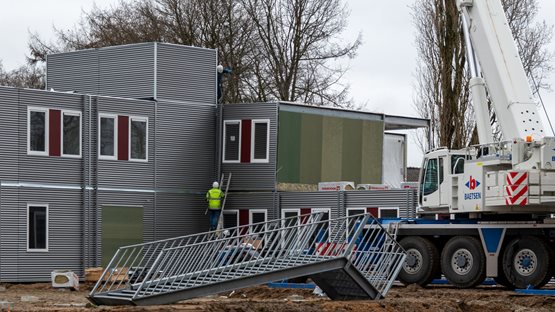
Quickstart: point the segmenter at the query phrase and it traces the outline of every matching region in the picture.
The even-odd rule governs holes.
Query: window
[[[299,228],[295,227],[300,224],[300,219],[299,217],[300,213],[300,209],[282,209],[282,219],[287,219],[282,221],[282,226],[291,228],[281,231],[281,244],[283,249],[288,250],[298,250],[300,245],[298,240],[298,236]]]
[[[356,229],[357,221],[363,220],[359,218],[347,218],[347,223],[348,235],[352,234],[354,229]],[[366,208],[347,208],[347,217],[348,217],[364,214],[366,213]]]
[[[330,209],[328,208],[314,208],[316,209],[312,209],[312,213],[318,213],[323,212],[323,214],[320,219],[321,220],[317,223],[317,227],[315,233],[316,236],[313,241],[318,243],[319,242],[326,242],[329,236],[329,229]]]
[[[62,111],[62,156],[81,157],[81,112],[71,111]]]
[[[253,210],[249,210],[249,224],[259,223],[266,222],[267,211],[265,210],[260,210],[257,209]],[[249,233],[254,233],[263,232],[265,229],[266,224],[257,224],[259,225],[251,226],[249,228]]]
[[[465,157],[464,155],[452,155],[451,158],[452,174],[460,174],[464,173],[464,169]]]
[[[442,184],[444,180],[444,161],[445,157],[441,157],[440,159],[439,157],[439,184]]]
[[[380,207],[378,211],[378,217],[381,218],[399,218],[399,208],[397,207]]]
[[[240,148],[241,144],[240,140],[241,134],[241,121],[235,120],[228,120],[224,122],[224,131],[223,162],[236,163],[240,162]]]
[[[48,155],[48,110],[43,108],[33,108],[29,107],[28,110],[28,131],[27,135],[28,147],[28,154],[33,155]]]
[[[27,247],[27,251],[48,251],[48,205],[39,205],[29,204],[27,207],[27,214],[28,218],[27,223],[27,236],[28,240]]]
[[[104,159],[117,159],[117,116],[113,115],[101,114],[99,117],[99,158]]]
[[[299,220],[300,210],[298,209],[285,209],[283,210],[282,211],[282,218],[284,219],[288,219],[283,221],[283,226],[292,226],[297,225],[299,224]]]
[[[347,211],[347,215],[348,217],[358,215],[367,213],[366,212],[366,208],[348,208]]]
[[[76,157],[77,158],[81,157],[82,141],[82,113],[78,111],[29,107],[28,112],[27,147],[29,155]]]
[[[130,153],[129,159],[136,161],[148,161],[147,157],[148,145],[148,135],[147,131],[148,127],[148,119],[144,117],[130,117],[129,127],[130,127],[129,153]]]
[[[422,192],[424,196],[432,194],[438,190],[438,159],[434,158],[435,159],[428,159],[425,170],[425,174],[423,177],[422,186],[423,192]]]
[[[252,123],[251,151],[251,162],[268,162],[269,160],[268,153],[269,155],[269,120],[253,120]]]
[[[236,228],[239,226],[239,214],[238,210],[224,210],[223,213],[223,226],[225,229]],[[235,233],[229,233],[235,235],[239,234],[237,232]]]

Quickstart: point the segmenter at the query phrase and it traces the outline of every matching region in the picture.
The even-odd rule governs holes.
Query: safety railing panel
[[[401,248],[378,222],[368,214],[364,214],[328,220],[323,220],[324,213],[313,214],[275,220],[227,229],[120,248],[116,253],[92,291],[91,296],[124,290],[134,299],[206,285],[310,264],[342,257],[350,259],[355,267],[372,283],[382,296],[386,294],[396,276],[404,258],[404,253]]]

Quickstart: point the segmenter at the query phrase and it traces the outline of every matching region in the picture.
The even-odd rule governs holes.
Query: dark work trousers
[[[210,227],[210,231],[213,231],[217,229],[218,222],[221,211],[220,209],[209,209],[209,217]]]

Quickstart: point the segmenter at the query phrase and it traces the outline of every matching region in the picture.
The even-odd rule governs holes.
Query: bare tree
[[[26,88],[41,89],[45,88],[44,74],[44,70],[42,67],[33,65],[25,65],[18,68],[14,70],[6,72],[3,67],[1,60],[0,62],[0,86],[8,86]]]
[[[462,39],[461,27],[455,0],[417,0],[413,10],[413,17],[417,32],[416,43],[418,53],[416,106],[417,110],[422,117],[431,119],[431,125],[432,137],[437,145],[451,148],[462,147],[468,143],[472,132],[473,119],[469,117],[468,92],[465,65],[466,60],[464,47],[461,43]]]
[[[431,119],[433,144],[450,148],[458,148],[477,143],[477,133],[475,127],[473,108],[470,102],[470,95],[468,89],[468,77],[464,41],[459,15],[454,0],[416,0],[413,9],[413,18],[417,31],[416,44],[418,52],[417,79],[415,105],[417,110],[422,117]],[[535,23],[538,8],[537,0],[502,0],[511,29],[518,45],[525,69],[531,81],[540,88],[548,88],[545,79],[552,70],[550,63],[552,56],[546,48],[552,37],[552,28],[544,22]],[[499,140],[500,132],[496,123],[496,116],[492,110],[491,120],[495,135]],[[422,148],[426,148],[426,144],[421,144]]]
[[[30,39],[31,61],[44,61],[46,54],[53,52],[149,41],[156,41],[207,47],[218,49],[220,63],[233,69],[233,74],[226,78],[223,102],[267,101],[272,100],[299,101],[318,104],[341,105],[349,104],[347,97],[347,87],[341,85],[340,80],[346,69],[335,65],[335,60],[344,57],[352,57],[360,43],[360,39],[342,46],[339,36],[346,26],[347,10],[341,0],[141,0],[132,2],[122,2],[108,9],[93,8],[90,12],[84,13],[78,26],[68,31],[58,30],[55,42],[45,42],[35,33]]]
[[[256,71],[250,84],[252,94],[262,94],[264,99],[294,101],[323,105],[344,106],[347,101],[347,86],[340,87],[339,82],[346,70],[331,62],[346,57],[353,57],[360,43],[360,38],[349,44],[341,44],[339,37],[346,27],[347,13],[345,5],[339,0],[244,0],[244,6],[255,25],[259,48],[254,56],[256,66],[263,70]]]

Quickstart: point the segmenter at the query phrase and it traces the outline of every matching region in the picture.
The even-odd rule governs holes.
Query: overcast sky
[[[372,1],[364,0],[348,0],[350,12],[349,26],[345,36],[346,40],[354,40],[360,31],[364,42],[359,50],[357,58],[351,62],[351,68],[344,79],[351,85],[351,95],[356,103],[366,103],[366,110],[393,115],[417,116],[413,106],[413,95],[414,75],[416,64],[416,52],[414,42],[414,30],[410,13],[413,0]],[[44,38],[51,38],[53,34],[52,26],[64,29],[71,28],[78,21],[82,11],[89,11],[95,2],[99,7],[107,7],[116,0],[0,0],[3,8],[0,12],[0,58],[5,69],[10,70],[24,64],[29,32],[37,32]],[[555,24],[555,0],[540,0],[540,18],[551,24]],[[409,147],[408,158],[410,166],[419,166],[422,154],[409,133]],[[555,93],[544,91],[542,94],[549,116],[555,116]],[[555,73],[549,81],[555,90]],[[555,51],[555,41],[550,47],[550,51]]]

